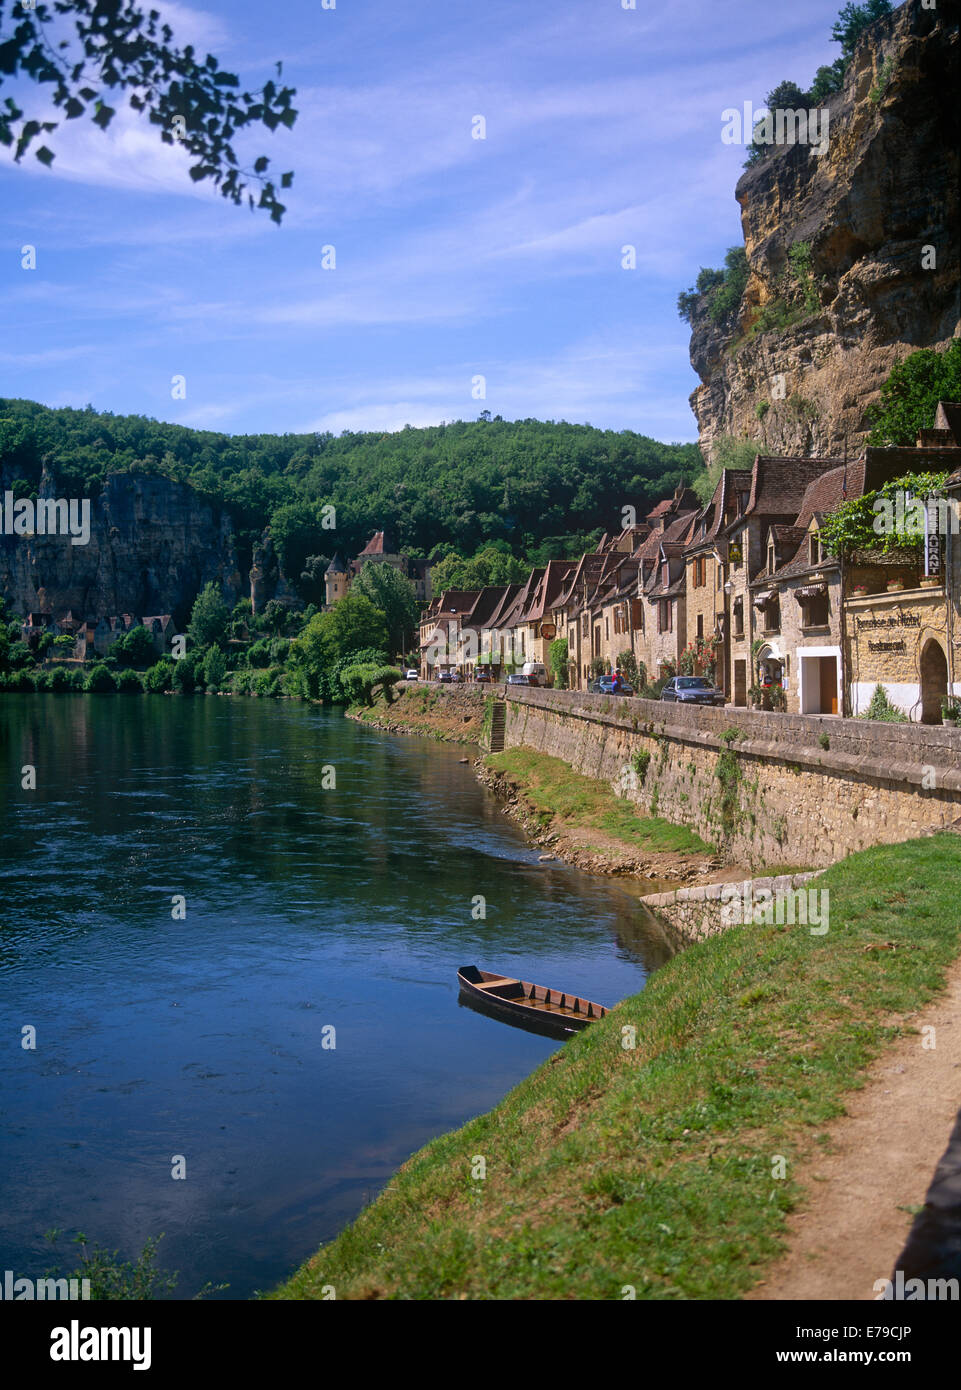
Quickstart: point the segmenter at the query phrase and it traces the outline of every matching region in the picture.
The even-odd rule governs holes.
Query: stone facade
[[[865,711],[878,684],[882,684],[889,699],[913,720],[939,724],[941,717],[941,697],[948,693],[948,611],[943,587],[935,586],[847,598],[845,605],[845,655],[850,684],[853,715]],[[961,693],[961,683],[954,681],[951,693]]]

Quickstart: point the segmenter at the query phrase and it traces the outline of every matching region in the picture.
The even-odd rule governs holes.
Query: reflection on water
[[[668,949],[628,891],[537,857],[452,748],[429,740],[388,737],[331,713],[288,703],[207,699],[46,696],[0,696],[0,898],[0,1002],[9,1037],[29,1023],[38,1031],[35,1051],[7,1046],[0,1054],[0,1123],[6,1268],[42,1274],[52,1262],[41,1233],[56,1225],[132,1255],[152,1233],[166,1232],[161,1263],[179,1271],[185,1296],[207,1281],[230,1283],[228,1298],[269,1287],[356,1214],[414,1148],[492,1105],[559,1045],[457,1007],[457,966],[464,962],[571,989],[608,1005],[637,990]],[[20,768],[37,766],[37,790],[20,790]],[[171,1178],[172,1158],[184,1155],[187,1179]],[[336,769],[336,789],[322,790],[323,765]],[[486,899],[486,918],[471,916],[477,897]]]

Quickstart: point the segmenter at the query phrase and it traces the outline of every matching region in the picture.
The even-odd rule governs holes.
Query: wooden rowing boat
[[[509,1021],[532,1027],[537,1031],[566,1034],[580,1030],[608,1013],[605,1007],[575,995],[547,988],[511,977],[480,970],[474,965],[459,968],[458,974],[463,1000]]]

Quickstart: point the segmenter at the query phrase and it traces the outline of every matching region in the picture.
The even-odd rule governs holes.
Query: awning
[[[763,592],[755,596],[753,600],[754,606],[759,609],[763,608],[773,599],[777,596],[774,590]]]
[[[799,602],[824,594],[827,588],[826,584],[816,584],[800,587],[794,591],[795,597]]]

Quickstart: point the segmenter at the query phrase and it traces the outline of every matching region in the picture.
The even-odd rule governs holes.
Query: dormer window
[[[817,532],[812,532],[809,538],[809,559],[812,566],[820,565],[821,561],[821,555],[819,535]]]
[[[768,549],[768,570],[769,574],[773,574],[776,568],[775,549],[773,544],[771,544]]]

